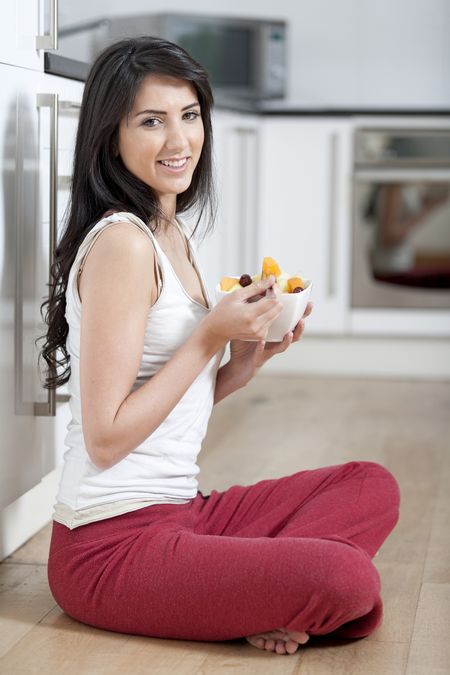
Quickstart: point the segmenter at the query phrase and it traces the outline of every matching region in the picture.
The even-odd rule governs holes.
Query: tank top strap
[[[118,222],[128,222],[135,225],[148,236],[153,246],[155,254],[155,265],[154,270],[157,283],[157,298],[160,295],[163,283],[163,278],[161,258],[161,251],[156,239],[148,226],[136,215],[128,212],[116,212],[101,219],[88,233],[79,248],[75,261],[78,266],[77,279],[81,274],[87,257],[94,244],[102,232],[110,226]]]

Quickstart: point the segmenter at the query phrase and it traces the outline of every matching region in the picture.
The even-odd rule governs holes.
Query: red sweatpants
[[[234,639],[282,627],[311,634],[353,638],[367,636],[382,622],[379,574],[371,560],[398,521],[399,491],[396,480],[384,467],[372,462],[351,462],[340,465],[298,472],[284,478],[264,480],[249,486],[235,485],[223,492],[213,491],[208,497],[201,494],[185,505],[153,505],[71,530],[54,521],[48,565],[48,579],[55,600],[66,613],[81,622],[107,630],[158,637],[210,641]]]

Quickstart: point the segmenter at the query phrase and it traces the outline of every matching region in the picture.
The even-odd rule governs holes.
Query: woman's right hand
[[[276,296],[268,297],[262,297],[257,301],[251,300],[263,294],[274,285],[276,280],[273,275],[265,279],[234,291],[227,296],[221,299],[204,320],[204,327],[210,334],[213,339],[226,343],[231,340],[264,340],[271,324],[278,316],[282,309],[282,304]]]

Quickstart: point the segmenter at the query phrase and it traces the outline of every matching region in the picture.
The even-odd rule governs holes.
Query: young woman
[[[47,387],[69,382],[72,419],[68,427],[63,472],[56,502],[48,567],[49,588],[64,611],[79,621],[108,630],[159,637],[214,641],[245,638],[255,647],[291,655],[311,636],[365,637],[381,623],[380,577],[371,560],[398,520],[399,491],[395,479],[383,466],[368,462],[353,462],[259,482],[205,495],[198,490],[196,461],[213,404],[249,382],[264,362],[301,338],[304,320],[278,344],[263,341],[281,307],[276,297],[263,297],[274,277],[238,290],[213,307],[196,262],[191,229],[179,215],[192,209],[203,215],[213,212],[211,165],[211,92],[205,72],[181,47],[154,37],[114,43],[97,58],[86,83],[76,144],[71,205],[65,232],[58,246],[47,315],[48,333],[42,352],[48,366]],[[219,368],[227,342],[230,346],[230,360]]]

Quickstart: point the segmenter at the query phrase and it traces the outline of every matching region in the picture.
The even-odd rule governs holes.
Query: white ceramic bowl
[[[311,295],[312,284],[310,280],[304,279],[305,285],[304,290],[298,293],[282,293],[278,294],[278,299],[283,303],[283,308],[280,314],[270,326],[266,339],[267,342],[280,342],[288,332],[293,330],[303,315]],[[219,282],[215,289],[217,302],[230,293],[229,291],[221,291]]]

